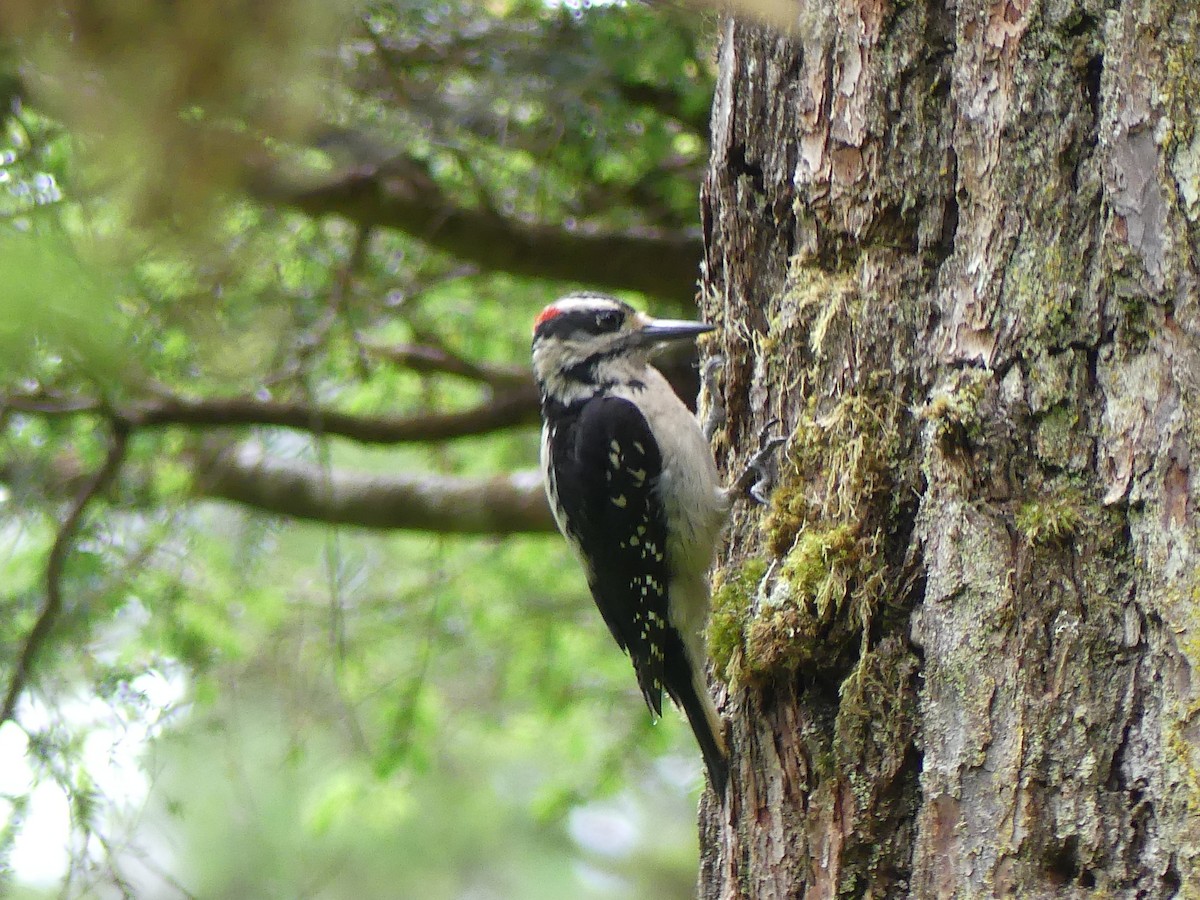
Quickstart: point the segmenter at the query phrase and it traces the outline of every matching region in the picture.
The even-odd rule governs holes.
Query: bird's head
[[[655,319],[610,296],[590,293],[574,293],[559,299],[544,308],[534,321],[532,353],[535,375],[542,388],[556,394],[573,394],[572,383],[584,386],[635,379],[644,368],[654,350],[665,343],[691,339],[713,329],[713,325],[683,320]]]

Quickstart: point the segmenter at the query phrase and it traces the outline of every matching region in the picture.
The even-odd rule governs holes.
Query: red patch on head
[[[535,333],[540,325],[561,314],[564,311],[553,303],[543,309],[534,321],[533,330]]]

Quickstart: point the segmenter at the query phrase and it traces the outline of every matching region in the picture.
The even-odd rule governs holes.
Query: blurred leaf
[[[80,261],[70,243],[59,235],[0,230],[0,282],[6,286],[0,297],[0,375],[17,373],[30,366],[36,354],[62,355],[100,381],[116,380],[121,370],[122,328],[115,301],[117,288],[114,279]]]
[[[412,371],[366,351],[369,345],[416,345],[482,365],[527,368],[531,318],[564,284],[469,266],[403,230],[345,215],[308,215],[282,198],[255,200],[263,173],[298,171],[321,185],[381,175],[370,190],[389,191],[388,173],[415,168],[437,202],[567,231],[694,232],[713,72],[703,15],[659,5],[549,5],[538,0],[363,3],[278,0],[201,3],[20,0],[0,4],[7,56],[0,54],[0,117],[0,392],[133,403],[162,394],[316,404],[361,414],[417,416],[487,404],[497,388],[459,375]],[[174,891],[137,862],[146,853],[196,896],[663,898],[692,896],[696,855],[693,811],[700,766],[687,726],[673,711],[652,724],[629,666],[594,609],[575,559],[556,536],[454,539],[432,534],[380,534],[291,522],[203,500],[192,469],[197,448],[251,440],[273,457],[374,473],[489,474],[536,468],[539,434],[532,428],[441,444],[369,447],[281,428],[136,427],[120,480],[89,509],[64,569],[65,616],[57,623],[21,717],[34,736],[26,761],[76,797],[75,878],[61,894],[81,897],[127,878],[138,897]],[[103,416],[33,411],[0,417],[1,663],[19,651],[43,599],[46,554],[69,501],[105,454]],[[637,852],[601,859],[578,840],[571,817],[600,800],[640,836]],[[106,783],[99,737],[121,733],[145,751],[140,776]]]

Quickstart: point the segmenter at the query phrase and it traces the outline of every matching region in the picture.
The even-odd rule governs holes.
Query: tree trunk
[[[1193,0],[803,0],[792,36],[733,19],[723,24],[711,163],[703,194],[706,315],[722,327],[708,351],[726,358],[707,399],[718,459],[734,472],[768,423],[790,437],[770,506],[738,509],[715,590],[711,641],[735,755],[728,803],[707,798],[701,810],[702,898],[1200,896],[1200,701],[1192,666],[1200,659],[1198,492],[1190,458],[1200,458],[1200,6]]]

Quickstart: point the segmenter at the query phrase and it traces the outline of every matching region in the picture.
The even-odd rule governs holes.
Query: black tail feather
[[[726,743],[723,735],[714,734],[703,700],[698,696],[689,679],[685,687],[680,691],[671,691],[672,696],[685,713],[702,753],[714,793],[719,797],[724,796],[728,780],[729,764],[725,749]]]

